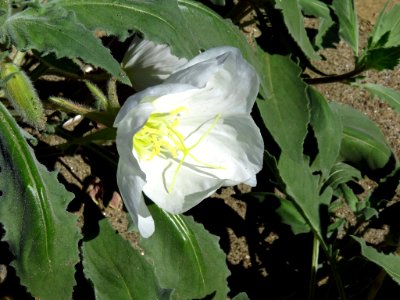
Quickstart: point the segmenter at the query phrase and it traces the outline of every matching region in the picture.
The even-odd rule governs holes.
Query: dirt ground
[[[245,290],[252,299],[290,299],[303,299],[286,290],[288,285],[301,288],[304,273],[297,271],[308,267],[309,262],[303,260],[310,255],[311,240],[302,236],[294,236],[286,229],[279,228],[279,221],[274,213],[268,213],[276,208],[274,203],[262,204],[251,203],[246,197],[249,188],[243,184],[237,187],[222,189],[189,212],[198,221],[204,224],[210,232],[219,236],[221,247],[227,254],[227,261],[232,274],[228,279],[232,295]],[[364,91],[339,83],[334,83],[315,86],[329,99],[349,104],[367,115],[378,124],[396,153],[400,158],[400,116],[384,103],[378,100],[374,100]],[[96,178],[91,177],[92,170],[80,155],[72,155],[53,162],[52,168],[59,169],[61,174],[73,191],[80,193],[84,192],[97,201],[98,190],[103,187]],[[341,74],[352,69],[353,64],[351,50],[344,43],[340,43],[337,50],[327,49],[323,55],[328,59],[317,63],[318,68],[327,73]],[[365,43],[369,32],[386,0],[355,0],[360,19],[361,41]],[[102,201],[98,202],[103,214],[110,218],[115,228],[134,243],[137,236],[126,232],[127,221],[122,211],[122,203],[115,194],[107,208],[102,205]],[[365,74],[369,82],[378,83],[400,90],[400,66],[392,71],[379,72],[369,71]],[[0,285],[7,275],[7,268],[0,264]],[[50,144],[61,143],[58,139],[47,137]],[[24,294],[13,299],[30,299]],[[396,0],[392,3],[400,3],[400,0]]]

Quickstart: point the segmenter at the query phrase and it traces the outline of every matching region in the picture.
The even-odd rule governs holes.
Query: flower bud
[[[43,128],[45,123],[44,113],[42,104],[28,76],[16,65],[12,63],[3,63],[0,67],[0,77],[6,96],[13,106],[18,112],[25,122],[37,128]]]

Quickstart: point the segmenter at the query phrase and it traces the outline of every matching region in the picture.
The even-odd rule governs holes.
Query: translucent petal
[[[164,80],[179,67],[187,63],[187,59],[183,58],[179,58],[172,54],[169,46],[165,44],[156,44],[151,41],[141,39],[140,37],[136,36],[133,40],[122,61],[122,65],[130,80],[134,88],[139,91],[151,86],[159,84]]]
[[[171,83],[175,82],[184,83],[195,86],[201,89],[201,92],[191,98],[190,99],[193,105],[197,105],[202,110],[213,109],[213,106],[218,105],[227,107],[231,111],[236,113],[241,112],[250,113],[258,93],[259,85],[259,78],[253,67],[245,61],[237,49],[229,47],[221,47],[208,50],[211,54],[220,55],[216,57],[212,57],[205,61],[200,58],[195,58],[176,72],[171,75],[166,82]],[[199,56],[209,57],[208,51]],[[227,49],[227,53],[222,51]]]
[[[220,187],[234,185],[243,182],[255,183],[255,174],[261,170],[264,147],[260,132],[250,116],[235,116],[235,118],[229,118],[218,123],[190,153],[179,168],[179,164],[182,156],[176,158],[158,157],[148,161],[139,161],[140,167],[146,174],[147,183],[143,188],[144,193],[161,207],[166,210],[173,213],[181,213],[191,208],[210,195]],[[196,120],[178,127],[179,132],[190,136],[185,142],[189,147],[197,142],[210,127],[211,119],[205,120]]]

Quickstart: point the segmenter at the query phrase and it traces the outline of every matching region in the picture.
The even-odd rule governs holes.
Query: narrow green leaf
[[[284,21],[289,32],[298,45],[307,57],[312,60],[319,60],[320,56],[315,52],[311,43],[307,35],[304,24],[304,18],[302,14],[300,5],[299,4],[299,0],[293,0],[289,1],[285,0],[276,0],[276,7],[281,10],[284,18]]]
[[[55,0],[58,4],[67,10],[73,12],[81,23],[91,30],[102,30],[109,34],[117,35],[121,40],[127,38],[134,30],[142,32],[145,38],[158,43],[170,44],[173,53],[179,57],[192,58],[201,51],[214,47],[228,45],[239,48],[246,59],[256,68],[261,79],[262,93],[267,94],[265,84],[266,80],[254,48],[249,44],[240,30],[229,21],[222,18],[215,12],[196,1],[184,0],[151,0],[147,1],[133,0]]]
[[[400,284],[400,256],[392,254],[387,254],[381,253],[376,250],[372,247],[366,245],[365,241],[361,238],[353,236],[353,238],[359,243],[361,247],[362,255],[367,259],[381,267],[391,276],[393,280]]]
[[[384,45],[386,47],[395,47],[400,46],[400,4],[396,4],[390,11],[386,11],[386,6],[381,12],[379,16],[371,33],[370,38],[369,47],[370,49],[375,48],[375,45],[379,43],[382,37],[388,33],[389,33],[388,39]]]
[[[354,52],[357,57],[358,55],[358,38],[359,40],[358,25],[357,14],[355,9],[354,0],[333,0],[332,7],[338,17],[340,27],[339,32],[342,38],[350,45]]]
[[[303,10],[306,14],[311,15],[318,18],[319,22],[319,26],[318,33],[315,38],[315,45],[321,49],[323,46],[326,35],[328,31],[334,24],[334,23],[331,17],[329,7],[324,3],[318,0],[299,0],[299,3]]]
[[[133,248],[128,241],[125,240],[114,231],[106,219],[99,221],[99,234],[94,239],[84,242],[83,247],[83,263],[85,276],[93,283],[96,296],[96,299],[135,299],[139,300],[146,299],[169,299],[170,291],[161,289],[154,273],[154,267],[149,264],[139,252],[139,250]]]
[[[367,167],[371,170],[373,170],[384,167],[392,154],[391,148],[387,144],[384,136],[376,124],[360,112],[346,105],[335,103],[330,103],[331,108],[341,117],[343,128],[343,133],[340,154],[341,161],[349,162],[360,166],[361,167]]]
[[[307,92],[310,99],[311,111],[311,123],[318,145],[318,153],[312,164],[312,169],[321,171],[324,177],[327,177],[332,167],[336,163],[340,150],[342,130],[343,130],[340,118],[332,111],[323,95],[311,88],[307,88]]]
[[[55,173],[49,173],[44,166],[37,162],[32,150],[24,139],[20,129],[4,106],[0,102],[0,219],[5,229],[6,233],[4,238],[8,243],[15,259],[12,263],[21,281],[35,297],[42,299],[71,299],[74,284],[75,264],[79,261],[78,250],[79,231],[76,224],[78,218],[66,211],[66,207],[73,197],[58,181]]]
[[[394,110],[400,113],[400,92],[395,90],[391,88],[385,87],[381,85],[377,84],[368,83],[364,83],[362,84],[357,84],[355,85],[359,87],[365,89],[370,92],[373,96],[378,97],[382,100],[387,102],[388,104],[394,108]]]
[[[67,57],[71,58],[80,57],[86,62],[103,68],[123,82],[129,84],[129,80],[125,75],[118,62],[113,58],[108,49],[101,44],[100,40],[95,37],[93,33],[88,30],[76,20],[74,14],[50,3],[42,6],[33,6],[28,8],[9,17],[0,29],[0,35],[3,41],[8,40],[20,50],[35,49],[43,53],[53,52],[58,57]]]
[[[259,109],[265,125],[281,149],[286,152],[295,161],[303,161],[303,142],[307,132],[307,126],[310,120],[309,101],[305,92],[306,86],[303,81],[299,78],[300,70],[289,58],[277,55],[264,54],[262,64],[264,68],[263,72],[268,79],[267,84],[267,89],[271,94],[264,100],[258,100],[257,105]]]
[[[331,170],[330,174],[328,179],[326,180],[325,185],[329,185],[334,189],[335,189],[341,184],[349,182],[349,181],[358,180],[362,178],[361,172],[357,169],[347,164],[342,162],[337,162],[339,163],[335,164]]]
[[[163,211],[155,205],[151,205],[150,210],[156,225],[156,232],[148,239],[142,239],[139,244],[144,250],[145,256],[154,266],[156,274],[162,287],[173,289],[172,299],[201,299],[208,295],[215,293],[213,299],[218,299],[225,300],[228,291],[226,278],[230,275],[226,263],[226,256],[219,247],[218,238],[206,231],[203,226],[194,222],[192,218],[181,215],[175,215],[169,214]]]

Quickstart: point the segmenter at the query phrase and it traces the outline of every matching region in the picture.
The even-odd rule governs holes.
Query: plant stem
[[[363,67],[359,68],[357,68],[349,72],[342,74],[323,77],[313,78],[307,78],[303,80],[308,84],[323,84],[346,81],[357,75],[361,74],[366,69]]]
[[[13,59],[13,63],[18,66],[21,66],[23,62],[24,58],[26,54],[26,52],[17,51]]]
[[[316,276],[318,268],[318,264],[319,252],[320,242],[315,233],[313,235],[313,249],[312,254],[311,271],[309,289],[309,293],[308,298],[309,300],[313,300],[315,296]]]

